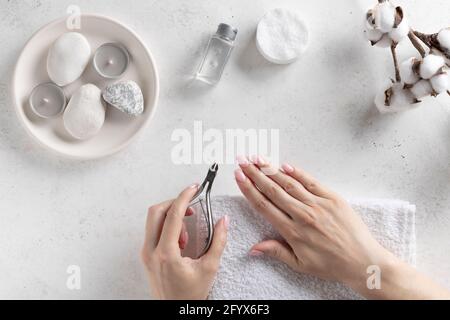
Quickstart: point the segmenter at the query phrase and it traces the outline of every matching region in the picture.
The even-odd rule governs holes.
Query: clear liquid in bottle
[[[234,41],[236,37],[237,30],[226,24],[220,24],[216,33],[211,38],[208,44],[205,55],[196,74],[196,79],[197,79],[212,85],[216,84],[220,79],[226,64],[229,58],[234,45]]]

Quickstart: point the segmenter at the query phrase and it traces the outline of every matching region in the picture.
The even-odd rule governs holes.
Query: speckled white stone
[[[144,104],[143,95],[141,90],[139,86],[133,81],[127,80],[129,81],[120,81],[116,83],[108,85],[103,91],[102,94],[103,99],[110,105],[116,108],[125,113],[136,116],[140,114],[144,111]]]
[[[211,128],[280,128],[280,159],[303,167],[325,183],[348,197],[403,198],[417,205],[417,267],[450,288],[450,130],[449,97],[443,95],[435,99],[425,99],[422,107],[401,114],[380,115],[373,105],[374,97],[393,71],[390,52],[372,48],[364,38],[362,27],[365,12],[375,4],[376,0],[340,1],[319,0],[311,1],[285,0],[283,6],[301,11],[312,33],[309,48],[298,62],[285,68],[268,63],[257,51],[254,38],[256,25],[265,12],[274,7],[274,0],[185,1],[173,0],[137,0],[130,2],[119,0],[76,1],[83,12],[96,12],[115,17],[135,30],[151,49],[157,62],[161,81],[159,107],[154,119],[138,140],[121,153],[102,161],[75,162],[62,159],[46,152],[29,138],[16,118],[9,95],[11,74],[18,55],[26,40],[42,25],[65,14],[74,1],[14,1],[0,0],[0,132],[0,253],[0,298],[147,298],[149,294],[147,280],[139,258],[147,209],[150,204],[174,197],[183,188],[203,178],[207,166],[185,166],[172,164],[170,155],[173,144],[169,141],[174,128],[186,128],[192,132],[194,120],[203,119],[204,130]],[[189,88],[186,81],[195,71],[208,38],[219,22],[227,22],[239,28],[239,38],[219,85],[211,90]],[[446,0],[422,1],[397,0],[407,13],[413,26],[426,26],[426,31],[433,31],[449,25],[450,2]],[[234,165],[223,165],[214,184],[214,194],[239,194],[233,176]],[[82,290],[67,290],[67,267],[73,264],[81,266]],[[417,53],[404,42],[401,46],[400,62]]]

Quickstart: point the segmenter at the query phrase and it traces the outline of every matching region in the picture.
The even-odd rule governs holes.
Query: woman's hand
[[[184,216],[191,214],[188,206],[199,185],[193,185],[182,192],[177,199],[169,201],[150,207],[147,218],[145,242],[142,251],[142,258],[148,272],[153,297],[159,299],[181,299],[190,300],[207,298],[212,287],[219,265],[221,256],[225,247],[227,238],[228,218],[224,217],[216,224],[213,241],[207,253],[198,259],[193,259],[181,256],[180,247],[185,247],[188,237],[182,221]]]
[[[448,297],[448,292],[439,287],[396,258],[375,240],[362,220],[344,200],[301,169],[284,164],[281,171],[271,167],[263,158],[258,158],[251,162],[244,158],[238,158],[240,168],[234,172],[239,188],[252,205],[275,227],[285,241],[266,240],[251,247],[250,255],[266,255],[282,261],[296,271],[317,276],[323,279],[338,281],[346,284],[367,297],[376,298],[395,298]],[[382,290],[371,290],[367,288],[367,267],[375,265],[381,269]],[[416,280],[411,285],[410,280]]]

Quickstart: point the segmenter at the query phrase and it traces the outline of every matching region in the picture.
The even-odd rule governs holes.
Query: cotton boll
[[[395,28],[392,29],[389,34],[390,38],[395,42],[398,43],[408,36],[409,30],[410,32],[410,27],[408,22],[406,18],[403,18],[402,22]]]
[[[383,48],[387,48],[391,46],[392,45],[392,41],[388,34],[384,34],[382,38],[377,42],[374,44],[378,47]]]
[[[399,112],[412,109],[418,106],[419,104],[415,102],[415,98],[408,89],[404,89],[402,84],[398,83],[390,86],[391,90],[391,94],[390,103],[387,107],[386,102],[386,89],[381,92],[376,96],[375,100],[375,104],[380,113],[392,113]]]
[[[430,81],[432,87],[434,91],[438,94],[445,92],[449,89],[449,77],[447,73],[442,73],[431,78]]]
[[[103,125],[105,120],[105,107],[101,98],[101,90],[93,84],[86,84],[81,87],[74,93],[69,102],[63,116],[64,125],[66,129],[74,138],[82,140],[89,139],[98,133]]]
[[[430,83],[430,81],[421,79],[419,82],[418,82],[410,89],[412,94],[413,94],[416,99],[420,99],[427,96],[431,95],[431,94],[433,91],[433,89]]]
[[[60,86],[64,86],[70,84],[81,76],[89,62],[91,53],[90,44],[84,36],[76,32],[68,32],[60,36],[52,45],[49,50],[47,58],[47,71],[50,78],[54,83]]]
[[[395,23],[396,11],[394,6],[390,2],[386,1],[377,5],[374,10],[374,15],[376,28],[385,33],[390,32],[393,28]]]
[[[432,54],[426,56],[423,60],[420,67],[420,76],[424,79],[429,79],[435,75],[445,64],[445,61],[443,57]]]
[[[384,34],[380,31],[375,29],[366,29],[364,32],[367,39],[368,40],[375,44],[376,43],[379,41],[380,41]]]
[[[449,28],[441,30],[438,34],[437,39],[442,48],[446,50],[448,52],[450,52],[450,28]]]
[[[412,57],[400,64],[399,68],[402,81],[407,84],[415,84],[420,79],[419,75],[416,74],[413,69],[413,65],[417,62],[416,58]]]

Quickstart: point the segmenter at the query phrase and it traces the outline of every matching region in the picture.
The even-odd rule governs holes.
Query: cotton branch
[[[396,82],[401,82],[401,78],[400,73],[398,61],[396,51],[397,43],[393,42],[391,45],[391,52],[394,64],[395,72],[395,78]]]
[[[422,46],[417,39],[415,34],[412,30],[408,33],[408,37],[413,45],[417,50],[420,54],[423,59],[426,55],[426,52],[424,48]]]
[[[419,39],[426,45],[431,49],[434,49],[438,51],[444,55],[447,59],[450,59],[450,54],[444,50],[438,40],[438,34],[425,34],[418,31],[413,31],[414,35]]]

